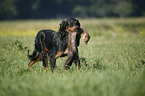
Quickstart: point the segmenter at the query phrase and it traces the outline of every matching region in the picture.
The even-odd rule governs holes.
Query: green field
[[[124,19],[112,18],[106,18],[102,19],[80,19],[81,25],[83,29],[87,30],[91,37],[90,42],[86,46],[81,38],[81,44],[79,47],[79,53],[81,64],[81,69],[79,73],[73,64],[70,70],[65,70],[63,67],[66,58],[61,58],[57,59],[57,66],[53,74],[50,70],[46,71],[43,67],[41,62],[37,63],[30,68],[27,67],[29,60],[27,57],[27,51],[29,48],[31,53],[33,51],[34,45],[33,46],[35,36],[39,30],[44,29],[52,29],[57,31],[62,20],[27,20],[5,21],[0,21],[0,96],[144,96],[145,94],[145,18],[128,18]]]

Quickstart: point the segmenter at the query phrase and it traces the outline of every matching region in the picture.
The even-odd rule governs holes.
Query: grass
[[[58,25],[63,20],[32,20],[2,21],[0,23],[0,96],[89,96],[87,95],[94,96],[144,96],[145,92],[145,43],[145,18],[129,18],[125,19],[112,18],[108,18],[104,19],[80,19],[81,25],[92,37],[88,45],[84,44],[81,38],[81,44],[79,47],[79,54],[82,67],[79,73],[73,64],[70,70],[64,70],[63,65],[66,59],[67,58],[59,58],[57,61],[57,66],[53,74],[51,71],[47,71],[42,67],[42,63],[40,62],[34,65],[30,68],[26,68],[29,61],[27,57],[27,50],[30,49],[32,53],[34,47],[33,44],[35,36],[39,30],[48,28],[58,30]]]

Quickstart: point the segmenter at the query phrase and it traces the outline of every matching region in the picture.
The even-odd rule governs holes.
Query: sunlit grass
[[[16,36],[22,36],[26,35],[31,36],[35,36],[38,32],[39,30],[44,29],[50,29],[58,31],[59,26],[59,22],[60,23],[62,22],[59,20],[25,20],[27,21],[22,20],[20,21],[4,21],[0,22],[0,36],[9,36],[7,35]]]
[[[80,19],[81,25],[81,27],[88,31],[92,36],[101,35],[103,34],[115,36],[119,35],[119,36],[123,35],[122,36],[128,35],[130,33],[138,33],[142,32],[142,35],[145,35],[145,18],[132,18],[120,19],[116,18],[108,19],[95,19],[91,18],[93,19]],[[59,23],[60,24],[62,20],[58,19],[54,20],[26,20],[8,21],[1,21],[0,24],[0,36],[5,36],[9,35],[18,36],[22,36],[26,35],[35,36],[39,30],[44,29],[51,29],[57,31],[58,31],[59,27]],[[122,34],[126,33],[125,34],[125,35]]]
[[[70,70],[65,70],[63,67],[66,58],[58,58],[56,64],[57,66],[52,74],[50,70],[46,71],[43,67],[41,62],[38,62],[30,68],[27,67],[29,60],[27,57],[27,50],[29,49],[31,53],[34,48],[34,42],[35,36],[39,30],[44,29],[52,29],[58,31],[59,23],[63,20],[34,20],[4,21],[0,22],[0,96],[90,96],[144,96],[145,92],[145,43],[145,18],[129,18],[125,19],[111,18],[111,19],[108,18],[104,19],[80,19],[81,25],[91,36],[91,38],[88,44],[89,45],[85,45],[82,39],[79,48],[79,53],[80,61],[82,66],[80,72],[77,72],[77,70],[73,64]]]

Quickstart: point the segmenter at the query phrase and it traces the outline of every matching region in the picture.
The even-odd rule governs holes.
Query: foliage
[[[0,18],[1,20],[6,19],[31,19],[50,18],[56,18],[75,17],[73,16],[82,17],[120,17],[141,16],[145,16],[145,10],[144,1],[142,0],[1,0],[0,3]]]
[[[86,46],[81,38],[81,44],[79,47],[79,54],[82,67],[79,73],[73,64],[70,70],[66,70],[62,67],[66,59],[67,58],[59,58],[57,61],[57,66],[53,74],[51,71],[47,71],[42,67],[42,63],[40,62],[37,63],[30,68],[27,67],[29,61],[27,57],[27,53],[28,47],[32,51],[34,47],[33,43],[35,35],[40,29],[44,29],[48,28],[57,30],[59,23],[63,20],[44,20],[10,21],[4,21],[0,22],[0,86],[0,96],[89,96],[87,95],[94,96],[144,96],[145,92],[145,43],[145,22],[145,18],[137,18],[119,19],[114,18],[110,19],[80,19],[81,24],[84,29],[88,31],[91,36],[90,42]]]
[[[18,12],[15,5],[16,0],[0,0],[0,19],[11,19],[18,15]]]

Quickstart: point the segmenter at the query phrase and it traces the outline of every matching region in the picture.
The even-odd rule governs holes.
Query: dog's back
[[[41,32],[40,30],[36,36],[35,41],[35,47],[38,52],[41,52],[44,48],[48,48],[46,49],[51,50],[54,43],[54,39],[53,39],[56,35],[57,37],[58,32],[51,30],[41,30]]]

